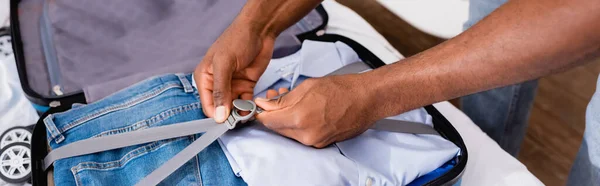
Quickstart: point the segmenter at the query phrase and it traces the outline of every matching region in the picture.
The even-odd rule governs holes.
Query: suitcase
[[[47,109],[35,126],[31,140],[31,172],[33,185],[48,185],[48,172],[43,171],[42,162],[48,152],[46,128],[41,120],[50,114],[69,110],[73,104],[83,104],[92,102],[146,78],[164,73],[191,72],[197,64],[210,45],[230,23],[244,4],[244,0],[232,0],[189,2],[175,2],[171,0],[153,1],[139,0],[129,1],[107,0],[103,1],[61,0],[50,1],[38,0],[10,0],[10,14],[12,43],[22,87],[28,98],[42,110]],[[297,51],[304,40],[310,40],[328,42],[343,42],[352,48],[366,64],[373,68],[384,67],[385,63],[363,46],[349,38],[324,32],[328,20],[327,13],[323,7],[319,6],[300,21],[282,33],[277,39],[273,58],[283,57]],[[468,156],[466,147],[460,135],[443,115],[431,105],[424,107],[433,118],[434,127],[442,136],[460,147],[460,153],[452,160],[452,168],[436,178],[430,178],[420,185],[451,185],[458,184],[466,165]],[[169,7],[168,11],[162,7]]]

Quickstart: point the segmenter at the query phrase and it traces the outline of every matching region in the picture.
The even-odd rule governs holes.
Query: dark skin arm
[[[382,106],[377,112],[381,117],[394,115],[405,110],[486,90],[522,82],[565,70],[597,58],[600,53],[600,22],[600,3],[583,0],[555,0],[551,1],[518,0],[510,1],[464,33],[440,45],[399,63],[365,74],[363,78],[373,80],[384,77],[386,81],[373,86],[375,91],[369,94],[385,95],[382,100],[372,102]],[[401,107],[392,103],[402,103]]]
[[[277,101],[257,100],[257,104],[267,110],[257,116],[266,126],[281,134],[297,140],[303,144],[318,147],[324,147],[334,142],[341,141],[360,134],[369,128],[374,121],[429,104],[499,87],[522,82],[567,69],[595,58],[600,54],[600,4],[590,0],[511,0],[470,29],[460,35],[424,52],[396,63],[362,74],[337,76],[309,79]]]

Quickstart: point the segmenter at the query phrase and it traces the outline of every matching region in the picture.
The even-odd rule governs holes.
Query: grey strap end
[[[428,125],[421,123],[407,121],[387,119],[383,119],[376,122],[370,129],[379,130],[393,132],[401,133],[422,134],[440,135],[434,128]]]

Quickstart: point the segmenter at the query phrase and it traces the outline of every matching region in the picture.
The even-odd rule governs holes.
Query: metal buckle
[[[235,128],[239,122],[245,122],[250,120],[253,119],[255,114],[257,114],[257,110],[259,110],[255,103],[253,101],[249,100],[247,100],[237,99],[233,101],[233,108],[230,115],[225,123],[230,130]],[[249,115],[242,116],[238,113],[241,111],[250,111]]]

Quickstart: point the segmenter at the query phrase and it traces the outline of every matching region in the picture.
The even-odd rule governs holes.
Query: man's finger
[[[267,99],[271,99],[279,94],[274,90],[270,89],[268,91],[267,89],[266,97]]]
[[[214,114],[214,118],[216,122],[221,123],[225,121],[229,115],[232,102],[231,87],[232,74],[235,68],[233,59],[227,56],[217,55],[213,59],[213,89],[212,93],[213,101],[215,108]]]
[[[253,93],[255,82],[249,80],[243,79],[237,79],[233,78],[231,81],[231,84],[232,92],[240,94],[247,93]]]
[[[207,89],[199,89],[200,101],[202,105],[202,109],[204,113],[206,116],[211,118],[214,117],[214,105],[212,101],[212,91]]]
[[[278,89],[279,94],[283,94],[289,92],[289,89],[287,88],[282,88],[284,87]]]
[[[240,96],[241,99],[246,100],[252,100],[253,96],[252,93],[242,93]]]
[[[196,69],[194,73],[194,80],[196,84],[200,98],[200,101],[202,105],[202,109],[205,115],[209,117],[213,117],[214,113],[214,105],[212,101],[212,75],[206,73],[205,65],[206,61],[202,61],[198,67]]]

